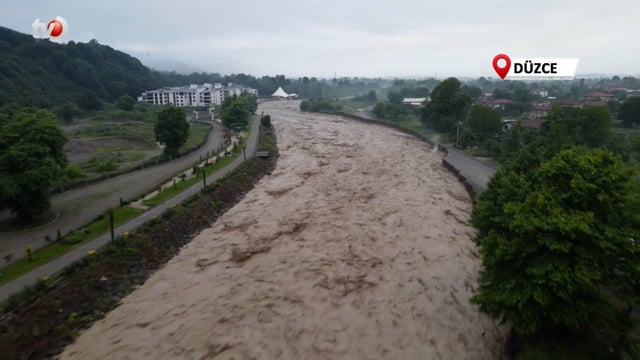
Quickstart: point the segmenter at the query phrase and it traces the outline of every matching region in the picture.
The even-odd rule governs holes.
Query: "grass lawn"
[[[172,186],[167,188],[154,197],[147,200],[143,201],[144,205],[153,207],[158,205],[177,195],[185,189],[197,183],[202,181],[202,173],[199,173],[196,177],[183,181],[177,181],[175,187]],[[224,167],[237,158],[238,154],[234,150],[234,155],[221,158],[216,164],[211,164],[205,167],[206,174],[209,175]]]
[[[181,152],[195,147],[202,143],[206,139],[210,126],[205,124],[199,123],[194,123],[194,125],[189,128],[189,136],[186,142],[179,150]]]
[[[0,270],[0,285],[16,278],[31,270],[48,262],[89,241],[109,231],[109,216],[105,215],[102,219],[94,221],[87,226],[66,236],[60,241],[52,244],[33,252],[32,257],[32,261],[28,261],[27,258],[23,258],[1,269]],[[114,218],[115,226],[122,224],[144,212],[144,210],[125,206],[114,210]]]
[[[132,121],[108,123],[103,123],[96,121],[91,121],[85,126],[80,127],[73,132],[69,137],[84,139],[89,138],[112,137],[126,137],[139,139],[152,145],[155,141],[154,124],[152,123],[137,121]]]

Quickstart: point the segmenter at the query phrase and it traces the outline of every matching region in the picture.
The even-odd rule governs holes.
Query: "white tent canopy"
[[[283,87],[278,87],[278,88],[272,95],[272,97],[287,98],[288,98],[289,95],[281,88]]]

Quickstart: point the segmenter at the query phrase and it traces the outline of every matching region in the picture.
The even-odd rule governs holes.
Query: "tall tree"
[[[97,95],[92,91],[85,91],[78,96],[76,100],[78,106],[84,110],[89,111],[93,111],[102,109],[102,103]]]
[[[462,85],[458,79],[454,78],[448,78],[436,86],[431,94],[431,100],[426,106],[423,111],[422,118],[426,125],[438,131],[447,132],[451,133],[455,131],[456,123],[462,121],[466,116],[472,101],[471,98],[462,91]]]
[[[476,86],[472,85],[463,85],[461,89],[463,93],[464,93],[473,99],[476,99],[482,96],[482,90]]]
[[[389,102],[392,103],[399,104],[402,102],[403,98],[402,94],[398,93],[400,92],[390,91],[387,96]]]
[[[123,95],[117,100],[116,104],[121,110],[130,111],[132,110],[135,104],[135,101],[131,96],[127,95]]]
[[[543,124],[543,128],[548,138],[548,142],[554,142],[571,143],[577,145],[584,145],[590,147],[603,147],[609,142],[612,127],[611,116],[607,108],[600,106],[589,106],[582,109],[564,109],[556,106],[548,113]]]
[[[76,114],[76,110],[74,106],[70,103],[66,102],[57,108],[56,113],[57,117],[66,123],[71,123],[75,114]]]
[[[378,101],[377,100],[377,95],[375,90],[370,90],[367,95],[367,101],[374,102]]]
[[[186,119],[185,112],[180,108],[171,106],[163,109],[158,115],[155,127],[155,135],[156,141],[165,145],[164,153],[168,156],[173,156],[177,154],[180,147],[187,141],[189,134],[189,125]]]
[[[636,125],[640,124],[640,97],[630,97],[624,102],[620,108],[618,113],[618,117],[622,120],[625,126],[629,126]]]
[[[550,148],[524,148],[491,178],[487,191],[480,195],[472,215],[472,221],[479,231],[475,241],[479,247],[484,268],[480,275],[478,291],[472,299],[486,313],[510,323],[519,334],[541,334],[547,331],[568,331],[578,329],[595,321],[601,321],[616,329],[623,326],[618,320],[628,318],[628,309],[638,301],[638,279],[640,274],[640,199],[634,171],[627,167],[614,155],[606,150],[573,147],[558,152]]]
[[[473,134],[482,141],[484,141],[496,134],[502,129],[502,118],[499,112],[490,107],[481,105],[474,105],[472,107],[467,120],[467,125]]]
[[[66,161],[63,151],[63,147],[67,139],[62,131],[57,125],[54,115],[48,111],[32,109],[15,110],[1,109],[0,114],[0,209],[9,209],[21,219],[28,220],[45,212],[50,206],[50,196],[51,186],[62,174]]]
[[[226,126],[235,129],[245,129],[249,123],[250,111],[250,106],[246,97],[240,96],[241,97],[233,96],[225,99],[221,109],[221,115],[222,123]]]

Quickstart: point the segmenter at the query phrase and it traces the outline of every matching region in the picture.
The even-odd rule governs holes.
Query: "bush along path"
[[[10,298],[3,306],[0,321],[0,353],[4,359],[34,359],[51,357],[58,353],[78,335],[81,329],[85,328],[114,308],[122,298],[141,284],[156,270],[170,259],[201,230],[209,227],[220,216],[240,200],[260,178],[271,171],[275,166],[277,151],[275,134],[268,130],[263,133],[260,150],[270,151],[273,155],[270,159],[250,158],[233,171],[165,213],[147,222],[135,232],[126,233],[99,251],[89,251],[88,256],[68,267],[55,278],[43,278],[36,286]]]

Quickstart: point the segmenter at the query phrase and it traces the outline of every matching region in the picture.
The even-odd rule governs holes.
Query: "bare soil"
[[[468,302],[475,288],[480,261],[472,241],[475,231],[469,222],[472,203],[463,186],[443,168],[440,155],[432,152],[429,146],[395,130],[350,121],[335,116],[298,113],[298,102],[274,102],[262,104],[260,110],[270,115],[277,130],[280,157],[274,173],[262,179],[244,199],[182,249],[180,253],[138,289],[122,300],[122,304],[86,331],[61,355],[61,359],[472,359],[496,359],[500,354],[505,331]]]
[[[72,138],[65,144],[64,151],[69,161],[73,163],[82,163],[90,160],[99,150],[107,148],[122,148],[130,150],[135,150],[148,149],[154,145],[140,139],[131,137],[101,137],[99,138]]]

